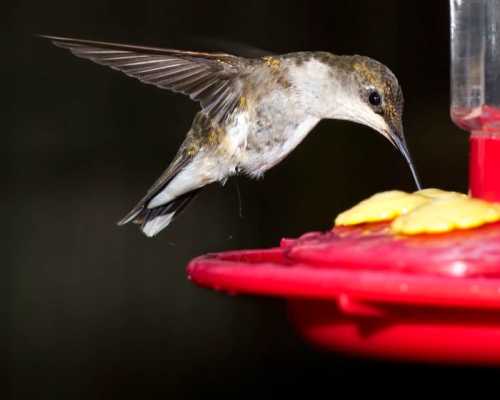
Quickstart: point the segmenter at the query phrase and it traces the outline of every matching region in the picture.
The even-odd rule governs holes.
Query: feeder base
[[[394,237],[384,224],[352,228],[336,228],[332,232],[307,234],[296,240],[283,240],[280,247],[263,250],[244,250],[207,255],[193,260],[188,267],[189,277],[199,285],[227,292],[281,297],[287,300],[291,320],[300,334],[310,342],[322,348],[362,356],[411,361],[500,365],[500,222],[476,229],[440,235],[424,235],[416,237]]]
[[[314,345],[322,349],[352,355],[402,361],[465,364],[498,365],[500,361],[500,324],[497,312],[487,312],[426,308],[392,307],[381,307],[379,315],[365,315],[361,313],[345,311],[337,302],[291,300],[288,305],[290,319],[300,335]]]

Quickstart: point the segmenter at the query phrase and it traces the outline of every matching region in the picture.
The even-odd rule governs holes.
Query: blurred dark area
[[[389,189],[414,190],[412,179],[404,160],[383,137],[364,127],[347,122],[323,121],[291,155],[259,181],[233,177],[223,188],[215,184],[201,194],[171,227],[154,239],[145,238],[135,226],[117,227],[116,222],[136,203],[171,160],[189,127],[198,106],[185,97],[150,87],[109,69],[75,57],[34,35],[38,33],[166,47],[247,52],[250,46],[278,53],[309,50],[368,55],[385,63],[396,73],[405,91],[405,132],[424,186],[467,191],[467,133],[453,126],[448,116],[449,84],[448,4],[444,1],[256,1],[236,2],[89,0],[85,1],[19,1],[4,5],[3,107],[3,157],[6,161],[3,208],[8,228],[3,230],[6,307],[3,322],[8,354],[4,368],[7,379],[4,398],[69,399],[154,398],[191,399],[209,396],[240,398],[278,397],[324,390],[332,397],[347,389],[353,393],[369,388],[373,394],[393,388],[395,382],[410,387],[484,385],[499,378],[497,370],[421,365],[364,360],[319,351],[304,343],[288,325],[284,300],[225,295],[198,288],[187,280],[185,268],[190,259],[204,253],[230,249],[272,247],[283,237],[295,237],[307,231],[329,229],[337,213],[373,193]],[[203,41],[215,39],[210,49]]]

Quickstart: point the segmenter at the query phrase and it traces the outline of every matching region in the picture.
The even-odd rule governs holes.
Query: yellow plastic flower
[[[391,231],[396,234],[411,235],[427,233],[443,233],[458,229],[465,229],[477,227],[485,224],[500,221],[500,204],[487,202],[477,199],[473,199],[462,193],[445,191],[437,189],[425,189],[412,194],[400,191],[389,191],[376,194],[367,199],[362,201],[350,209],[338,215],[335,221],[335,226],[346,226],[393,220],[391,227]]]
[[[391,232],[399,234],[410,235],[428,233],[442,233],[451,231],[457,229],[465,229],[477,227],[487,223],[495,222],[500,220],[500,205],[464,196],[448,196],[450,197],[439,198],[421,206],[415,209],[410,213],[401,216],[394,220],[391,225]]]
[[[373,222],[385,221],[389,221],[403,214],[405,214],[417,207],[430,201],[430,198],[415,194],[411,194],[401,191],[386,191],[374,195],[367,199],[362,201],[350,209],[338,215],[335,221],[335,225],[340,226],[347,226]]]

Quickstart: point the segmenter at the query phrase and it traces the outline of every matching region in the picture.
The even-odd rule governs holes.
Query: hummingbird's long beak
[[[411,158],[405,138],[402,131],[400,132],[392,132],[388,134],[388,138],[395,147],[401,152],[408,164],[418,190],[423,190],[413,162]]]

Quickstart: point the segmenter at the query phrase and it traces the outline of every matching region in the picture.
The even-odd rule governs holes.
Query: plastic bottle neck
[[[473,131],[470,137],[469,174],[469,186],[471,196],[490,201],[500,202],[500,136],[494,135],[490,133],[481,131]]]

